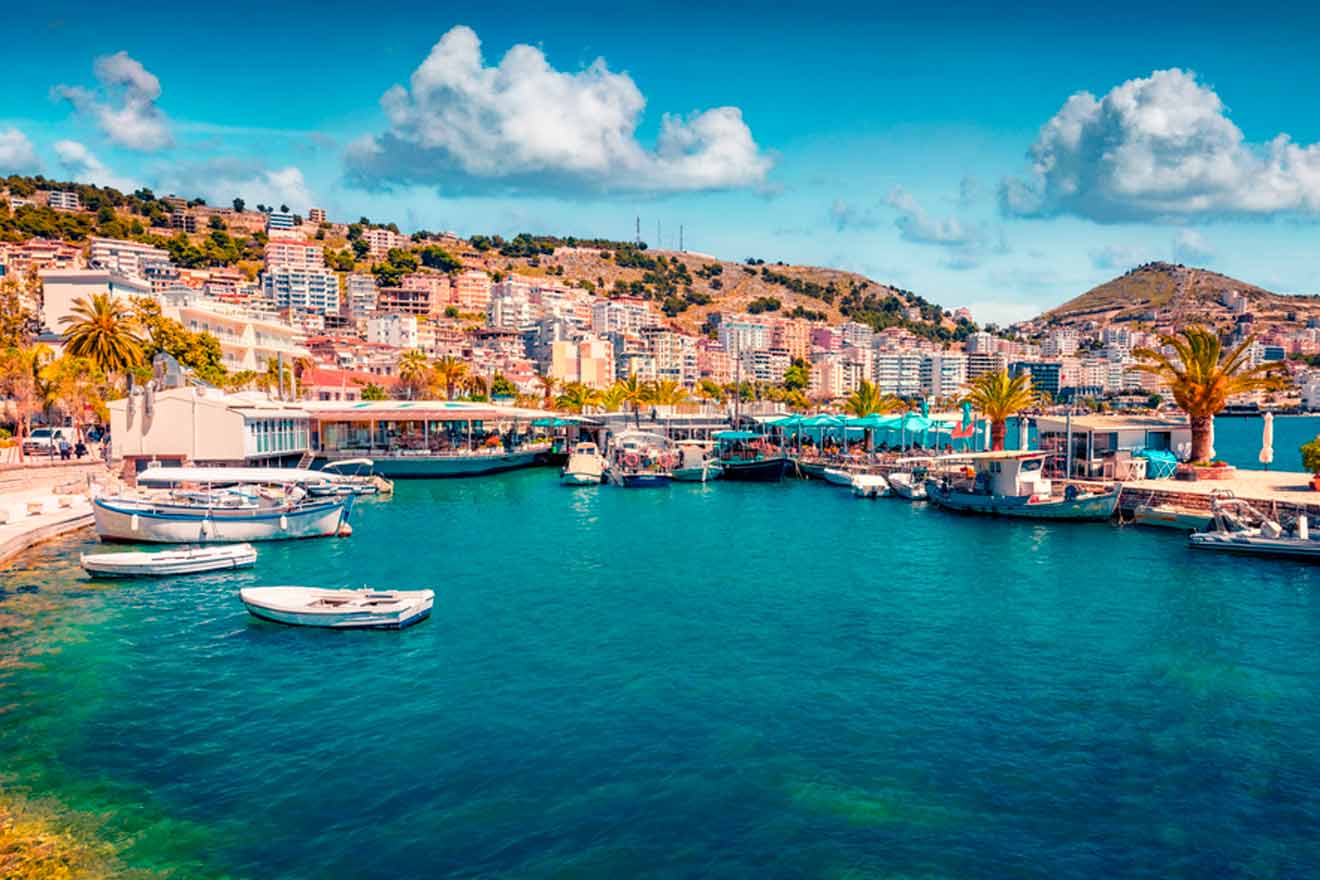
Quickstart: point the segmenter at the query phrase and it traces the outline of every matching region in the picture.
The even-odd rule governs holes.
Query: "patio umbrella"
[[[1270,412],[1265,412],[1263,423],[1262,447],[1259,454],[1259,461],[1267,468],[1272,463],[1274,455],[1272,446],[1273,444],[1273,414]]]
[[[989,451],[991,447],[991,424],[990,419],[986,418],[984,422],[983,450]]]

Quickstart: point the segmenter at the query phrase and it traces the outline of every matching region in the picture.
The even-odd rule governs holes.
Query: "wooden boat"
[[[889,494],[890,488],[888,483],[884,476],[877,474],[860,473],[852,476],[851,487],[853,495],[857,497],[876,499]]]
[[[585,441],[575,444],[570,453],[567,461],[561,472],[561,483],[568,486],[599,485],[604,481],[607,463],[594,442]]]
[[[757,432],[737,430],[715,432],[713,436],[720,444],[719,461],[726,481],[781,482],[792,463],[791,459],[781,452],[777,452],[769,445],[768,438]]]
[[[962,472],[927,478],[925,486],[928,499],[946,509],[967,513],[1044,520],[1101,521],[1111,518],[1116,509],[1121,490],[1117,488],[1105,493],[1086,493],[1070,485],[1061,498],[1053,496],[1051,482],[1043,476],[1042,469],[1046,454],[1038,451],[998,451],[947,456],[933,460],[938,464],[963,463]]]
[[[675,481],[705,483],[719,478],[722,474],[722,468],[714,454],[713,444],[706,441],[694,440],[683,440],[676,443],[678,459],[670,474]]]
[[[331,590],[294,586],[251,587],[240,590],[240,598],[249,612],[258,618],[288,625],[342,629],[401,629],[423,620],[431,614],[434,598],[433,590],[404,591],[348,590]]]
[[[911,501],[920,500],[925,500],[927,496],[924,482],[924,478],[919,478],[913,472],[892,472],[887,476],[894,495]]]
[[[81,564],[88,573],[99,577],[150,576],[165,576],[189,574],[254,566],[258,553],[250,544],[242,543],[150,552],[130,552],[82,554],[80,558]]]
[[[1204,531],[1191,533],[1188,538],[1190,547],[1242,555],[1298,559],[1320,562],[1320,540],[1310,534],[1309,522],[1306,515],[1299,515],[1292,531],[1286,530],[1278,523],[1259,513],[1241,498],[1215,499],[1213,504],[1211,525]],[[1260,525],[1249,525],[1250,520],[1259,521]]]
[[[1144,504],[1136,507],[1133,512],[1133,522],[1139,525],[1177,529],[1186,532],[1202,531],[1213,523],[1211,514],[1203,510],[1194,510],[1167,505],[1158,505]]]

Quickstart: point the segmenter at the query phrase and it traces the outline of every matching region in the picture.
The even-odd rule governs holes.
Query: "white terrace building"
[[[189,331],[210,333],[219,340],[225,367],[231,371],[250,370],[263,371],[270,359],[282,356],[288,361],[296,357],[307,357],[311,354],[301,345],[298,331],[290,325],[244,308],[199,295],[195,291],[176,289],[157,295],[163,314],[181,322]]]

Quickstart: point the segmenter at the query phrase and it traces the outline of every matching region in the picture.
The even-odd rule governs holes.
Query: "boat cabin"
[[[955,465],[955,475],[959,472],[964,484],[961,488],[974,494],[1013,497],[1033,496],[1048,497],[1052,490],[1051,481],[1044,475],[1045,454],[1041,452],[1005,451],[989,452],[950,456],[937,459],[941,464]]]

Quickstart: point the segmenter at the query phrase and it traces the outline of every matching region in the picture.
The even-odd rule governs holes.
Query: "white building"
[[[619,332],[637,334],[643,327],[654,326],[660,323],[659,317],[651,308],[647,301],[632,296],[596,301],[592,308],[592,331],[602,334]]]
[[[697,346],[697,341],[695,337],[659,328],[645,328],[642,334],[654,359],[656,377],[661,380],[671,380],[685,387],[694,387],[699,377]]]
[[[323,246],[314,242],[291,239],[272,239],[267,244],[264,250],[265,267],[269,270],[278,268],[289,269],[316,269],[325,268],[325,264]]]
[[[285,232],[290,231],[295,229],[297,225],[295,215],[291,212],[273,211],[267,215],[267,232],[274,232],[278,231]]]
[[[340,294],[338,277],[335,272],[326,268],[307,269],[277,268],[267,270],[264,274],[264,289],[266,297],[281,309],[294,308],[322,314],[339,311]]]
[[[208,333],[219,340],[224,366],[231,371],[251,370],[263,371],[270,360],[282,356],[288,361],[311,354],[300,344],[300,336],[295,328],[270,316],[262,315],[244,307],[211,299],[187,288],[178,288],[155,295],[164,316],[177,320],[190,331]]]
[[[926,357],[922,352],[905,352],[877,353],[873,359],[874,381],[881,394],[890,394],[905,397],[914,397],[922,394],[922,367]]]
[[[768,350],[772,344],[773,330],[770,324],[757,321],[734,319],[725,319],[719,324],[718,339],[725,350],[735,354],[742,352]]]
[[[81,210],[82,206],[78,193],[61,191],[51,191],[48,195],[47,204],[51,209],[68,210]]]
[[[406,238],[388,229],[378,228],[364,230],[363,237],[370,249],[369,254],[374,258],[384,257],[392,249],[403,247],[408,242]]]
[[[143,297],[151,294],[151,288],[147,283],[105,270],[47,270],[39,273],[43,288],[41,315],[45,327],[55,333],[63,333],[65,326],[60,319],[71,315],[75,300],[82,299],[90,303],[93,295],[104,294],[127,304],[132,297]]]
[[[419,347],[419,334],[417,317],[411,315],[389,314],[370,317],[367,321],[366,341],[370,343],[388,345],[403,349],[414,349]]]
[[[354,273],[345,276],[344,289],[345,303],[348,315],[355,320],[365,320],[371,312],[375,311],[377,306],[378,290],[374,275],[362,273]]]
[[[139,242],[97,237],[91,237],[89,247],[89,266],[114,272],[127,277],[142,280],[148,280],[147,272],[149,268],[162,268],[171,266],[170,254],[163,249]]]

